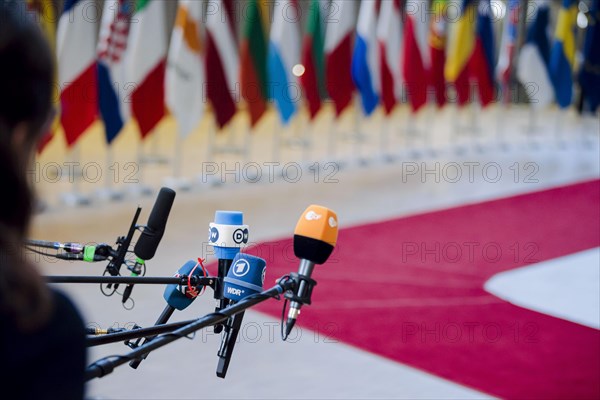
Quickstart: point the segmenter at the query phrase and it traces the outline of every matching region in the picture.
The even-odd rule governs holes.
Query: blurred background
[[[600,398],[600,118],[600,46],[599,1],[287,0],[270,1],[186,0],[30,0],[21,2],[23,13],[38,22],[56,55],[56,119],[29,172],[40,199],[30,234],[32,239],[113,244],[118,236],[125,235],[137,205],[142,207],[140,223],[146,221],[160,187],[168,186],[177,192],[165,235],[146,272],[150,276],[171,276],[187,261],[207,257],[209,272],[216,273],[214,252],[207,244],[207,230],[216,210],[240,210],[251,230],[248,251],[267,259],[266,289],[281,276],[298,269],[289,244],[297,219],[309,204],[320,204],[336,210],[340,226],[339,243],[329,262],[315,270],[316,286],[312,305],[304,309],[294,336],[283,342],[279,333],[282,302],[272,301],[246,313],[227,379],[215,377],[219,336],[208,329],[152,353],[136,371],[126,366],[88,384],[88,398],[591,398]],[[152,326],[164,306],[163,287],[137,284],[127,305],[117,295],[105,298],[96,285],[60,284],[74,299],[90,328]],[[103,264],[79,264],[32,254],[44,273],[54,275],[102,275]],[[211,292],[174,316],[173,321],[198,317],[215,310]],[[129,350],[122,343],[90,348],[89,361]]]

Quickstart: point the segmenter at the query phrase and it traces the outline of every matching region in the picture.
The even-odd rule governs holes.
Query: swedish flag
[[[576,0],[563,0],[562,6],[559,12],[554,42],[551,50],[550,61],[550,72],[552,83],[554,87],[556,99],[560,108],[566,108],[571,104],[573,91],[573,70],[575,59],[576,46],[575,33],[578,10]]]

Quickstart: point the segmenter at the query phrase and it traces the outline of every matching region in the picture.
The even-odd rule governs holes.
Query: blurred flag
[[[235,96],[239,74],[239,61],[233,23],[233,0],[216,0],[208,3],[206,20],[207,28],[206,57],[206,94],[212,105],[217,124],[221,128],[231,120],[236,112]]]
[[[416,0],[408,0],[406,8],[406,23],[404,39],[403,72],[408,91],[408,98],[411,103],[413,112],[418,111],[421,107],[427,103],[428,81],[430,62],[430,53],[428,44],[429,22],[429,7],[427,2]]]
[[[130,116],[130,103],[126,101],[131,93],[126,93],[128,87],[125,75],[125,66],[124,57],[127,47],[133,3],[127,0],[106,0],[102,18],[98,48],[98,92],[99,108],[105,127],[106,140],[110,144],[119,133]]]
[[[52,55],[55,56],[56,52],[56,28],[55,24],[56,20],[56,14],[53,2],[50,0],[27,0],[27,9],[35,13],[35,20],[40,27],[44,36],[47,40],[51,50]],[[58,114],[54,119],[54,120],[49,129],[41,139],[38,145],[38,152],[41,153],[49,142],[53,139],[60,122]],[[59,107],[59,97],[57,93],[53,93],[53,106],[57,108]],[[56,59],[54,59],[55,69],[56,67]],[[54,79],[56,86],[56,75]]]
[[[87,128],[93,123],[97,115],[97,93],[96,50],[96,24],[85,15],[85,8],[94,5],[92,0],[65,0],[63,11],[58,22],[57,39],[58,79],[61,90],[60,96],[61,104],[61,121],[68,146],[73,145]]]
[[[525,90],[529,97],[530,104],[537,109],[545,107],[554,100],[554,91],[549,72],[550,47],[548,34],[549,12],[550,14],[549,6],[545,0],[541,0],[535,3],[534,11],[535,15],[531,24],[528,28],[525,42],[519,53],[516,69],[516,76],[520,83],[524,86]]]
[[[275,3],[274,14],[274,19],[271,31],[268,56],[268,71],[273,88],[271,92],[278,108],[282,122],[286,125],[297,111],[296,102],[301,98],[296,76],[292,73],[294,68],[300,61],[300,44],[298,4],[293,0],[283,0]]]
[[[476,83],[480,102],[483,108],[494,100],[495,82],[494,78],[495,58],[495,45],[491,15],[491,9],[490,0],[481,0],[479,3],[477,21],[477,34],[475,46],[469,65],[469,69],[471,77]]]
[[[457,100],[458,104],[462,106],[469,101],[470,86],[469,81],[469,70],[468,65],[475,48],[476,30],[477,1],[472,0],[463,0],[461,4],[460,15],[455,23],[450,24],[447,54],[447,58],[444,70],[446,81],[453,83],[456,89],[458,99]]]
[[[266,110],[267,99],[268,95],[266,58],[267,60],[267,46],[264,27],[263,14],[266,9],[264,0],[260,0],[260,5],[258,0],[249,0],[246,5],[247,8],[240,51],[241,92],[247,104],[249,110],[251,121],[251,126],[254,126],[259,120]],[[270,14],[264,14],[267,19]]]
[[[328,17],[325,44],[325,63],[326,85],[329,96],[335,104],[336,116],[339,116],[351,102],[354,86],[351,74],[352,44],[352,38],[356,17],[356,2],[344,0],[332,0],[330,6],[329,13],[334,12],[340,17]]]
[[[401,101],[402,95],[402,75],[401,70],[402,60],[402,22],[400,10],[400,0],[389,0],[382,3],[377,25],[377,37],[380,54],[381,98],[386,114],[390,114],[397,102]]]
[[[430,83],[435,91],[436,103],[441,108],[446,102],[446,81],[444,75],[444,66],[446,62],[446,32],[447,28],[446,15],[446,0],[435,0],[432,4],[432,18],[430,22],[429,42],[431,63],[430,74]]]
[[[165,87],[167,104],[177,121],[181,138],[187,137],[200,121],[204,112],[205,105],[203,101],[202,91],[205,83],[204,58],[200,35],[200,23],[202,19],[202,10],[203,2],[196,0],[181,0],[179,4],[174,28],[172,34],[167,66]]]
[[[303,40],[302,55],[302,63],[305,68],[305,72],[300,77],[300,81],[304,89],[311,117],[313,119],[321,108],[321,100],[326,97],[325,89],[324,62],[324,43],[323,26],[321,10],[325,3],[321,0],[312,0],[309,7],[307,19],[307,26],[306,33]]]
[[[600,25],[600,0],[594,0],[590,11],[588,25],[584,47],[584,62],[580,73],[579,80],[582,90],[583,100],[588,103],[591,111],[594,113],[600,104]]]
[[[379,47],[378,47],[376,34],[377,12],[377,2],[374,0],[362,0],[360,8],[357,26],[357,34],[352,61],[352,78],[361,96],[362,104],[365,115],[370,115],[375,109],[379,101],[380,83]]]
[[[520,16],[520,0],[509,0],[508,7],[504,23],[504,27],[502,36],[498,63],[496,67],[496,74],[497,78],[503,86],[504,100],[506,104],[510,101],[510,87],[512,70],[518,31],[518,24]]]
[[[563,0],[561,8],[559,12],[555,33],[555,37],[550,56],[550,74],[555,90],[556,99],[560,108],[566,108],[571,104],[573,88],[573,71],[575,60],[576,45],[575,36],[576,23],[578,11],[577,0]]]
[[[136,84],[131,96],[132,112],[138,123],[142,139],[150,132],[165,115],[164,87],[167,49],[167,32],[165,14],[165,2],[156,0],[136,0],[134,17],[135,21],[131,26],[128,44],[126,63],[126,72],[128,81]]]

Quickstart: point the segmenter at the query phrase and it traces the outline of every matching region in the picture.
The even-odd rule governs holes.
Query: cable
[[[283,305],[281,317],[280,326],[281,337],[283,341],[287,340],[288,336],[285,332],[284,325],[287,308],[288,299],[286,297]],[[282,284],[286,282],[292,278],[288,275],[286,275],[282,277],[280,281]],[[278,299],[279,301],[279,295],[278,297],[277,295]]]
[[[56,254],[52,254],[44,252],[28,246],[25,246],[26,249],[30,251],[39,255],[56,258],[57,256]]]
[[[286,341],[288,336],[285,332],[284,325],[285,320],[285,316],[287,308],[288,299],[286,298],[283,305],[281,319],[280,323],[280,327],[281,337],[283,341]]]
[[[97,360],[88,366],[87,369],[89,369],[95,367],[99,368],[103,370],[101,363],[106,360],[115,359],[124,359],[131,360],[134,358],[126,355],[110,355],[101,358]]]
[[[165,333],[157,335],[157,337],[164,336],[173,336],[183,338],[190,340],[191,340],[195,339],[196,335],[196,332],[192,332],[192,333],[188,335],[175,333],[173,332],[168,332],[166,333]]]
[[[103,295],[107,297],[114,295],[117,289],[116,286],[112,289],[112,292],[108,293],[104,291],[103,285],[111,285],[112,287],[112,284],[100,284],[100,290]],[[105,269],[102,275],[102,276],[106,276],[109,270]]]

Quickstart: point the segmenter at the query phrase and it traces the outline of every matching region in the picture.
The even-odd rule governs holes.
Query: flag
[[[554,100],[554,91],[550,77],[549,70],[550,48],[548,33],[547,32],[550,13],[548,3],[544,0],[540,0],[534,9],[535,15],[532,22],[527,29],[526,39],[524,44],[520,51],[516,68],[516,76],[520,83],[524,86],[525,90],[529,97],[529,101],[533,107],[537,109],[545,107]]]
[[[380,69],[379,48],[377,44],[376,30],[377,14],[377,2],[374,0],[363,0],[361,3],[357,26],[357,34],[352,61],[352,77],[354,82],[360,93],[364,113],[368,116],[375,110],[379,101]]]
[[[246,4],[245,24],[243,30],[243,36],[240,48],[241,93],[247,103],[251,120],[251,126],[254,126],[259,120],[266,110],[268,94],[266,61],[267,55],[267,47],[264,26],[264,22],[262,16],[265,2],[261,0],[261,4],[256,0],[249,0]]]
[[[571,104],[573,88],[573,69],[575,61],[576,46],[575,33],[577,16],[578,12],[577,1],[573,0],[563,0],[561,9],[560,9],[555,33],[555,37],[550,56],[550,75],[554,86],[555,92],[556,100],[560,108],[566,108]]]
[[[380,60],[381,98],[386,114],[390,114],[397,102],[402,100],[402,76],[401,72],[402,46],[402,22],[400,10],[400,0],[383,1],[381,8],[377,24],[377,37],[380,54]]]
[[[273,87],[271,92],[278,108],[282,122],[286,125],[297,110],[296,102],[299,98],[299,90],[296,77],[291,71],[300,61],[300,52],[299,15],[297,2],[292,0],[283,0],[275,3],[274,14],[274,19],[271,31],[268,56],[268,70]]]
[[[476,84],[478,91],[480,103],[484,107],[491,103],[494,99],[495,83],[494,75],[495,61],[495,45],[491,14],[491,6],[489,0],[481,0],[479,3],[477,19],[476,40],[472,56],[469,62],[469,70],[471,78]]]
[[[208,3],[206,22],[207,31],[206,52],[206,94],[212,106],[218,126],[222,128],[232,119],[236,112],[235,94],[239,77],[239,60],[233,24],[233,0],[216,0]]]
[[[428,83],[428,79],[430,63],[428,43],[429,23],[427,6],[427,2],[416,0],[408,0],[406,12],[406,23],[404,39],[403,72],[408,92],[408,97],[412,106],[413,112],[418,111],[421,107],[427,103]]]
[[[186,138],[201,120],[205,107],[202,94],[205,82],[204,57],[200,34],[200,24],[202,17],[202,8],[203,2],[195,0],[181,0],[179,4],[174,28],[172,34],[167,66],[165,88],[167,105],[177,121],[180,136]]]
[[[126,71],[128,82],[132,82],[135,86],[131,96],[131,106],[132,112],[138,123],[142,139],[158,124],[165,114],[164,86],[167,50],[167,33],[165,15],[165,2],[156,0],[136,0],[134,17],[135,21],[131,26],[127,48]]]
[[[302,53],[302,63],[305,68],[305,72],[300,77],[300,81],[303,87],[310,112],[311,118],[315,117],[321,107],[321,100],[326,97],[325,88],[324,44],[323,25],[322,21],[321,8],[324,3],[320,0],[312,0],[309,7],[307,19],[307,26],[306,33],[303,40]]]
[[[56,52],[56,28],[55,24],[56,20],[56,14],[53,2],[50,0],[27,0],[27,9],[35,13],[35,21],[39,26],[50,47],[52,56],[55,56]],[[51,140],[52,140],[60,122],[60,119],[57,114],[49,129],[39,141],[37,150],[40,154]],[[53,106],[57,108],[59,107],[59,100],[58,96],[53,95]],[[55,72],[54,82],[56,85],[56,70]],[[56,68],[56,59],[54,58],[53,62]]]
[[[126,100],[129,98],[128,85],[125,74],[125,67],[124,56],[126,51],[130,27],[130,22],[133,11],[131,2],[126,0],[106,0],[101,24],[100,35],[97,52],[98,56],[98,96],[100,113],[104,122],[106,141],[110,144],[119,133],[130,116],[130,103]]]
[[[329,96],[335,104],[336,116],[339,116],[351,102],[354,86],[351,74],[352,44],[352,34],[354,29],[356,1],[332,0],[330,7],[330,11],[335,11],[339,17],[327,18],[327,27],[325,41],[325,62],[326,86]]]
[[[518,24],[520,16],[520,0],[509,0],[508,7],[504,23],[504,27],[501,42],[498,63],[496,67],[496,78],[502,83],[504,94],[504,99],[506,103],[510,100],[510,87],[514,56],[518,32]]]
[[[594,0],[591,8],[583,52],[584,60],[579,77],[579,81],[582,89],[582,95],[585,101],[587,101],[592,112],[595,112],[600,104],[600,25],[600,0]]]
[[[429,39],[431,66],[429,75],[430,83],[435,92],[436,104],[441,108],[446,102],[446,81],[444,75],[444,66],[446,62],[446,33],[447,29],[446,14],[446,0],[434,0],[432,7],[432,18],[430,22],[430,28]]]
[[[58,22],[57,37],[58,80],[61,90],[60,94],[61,108],[61,121],[68,146],[72,146],[89,126],[95,121],[97,113],[96,56],[95,48],[96,44],[96,25],[87,18],[84,11],[88,6],[93,5],[93,0],[65,0],[63,11]]]
[[[456,89],[458,104],[462,106],[468,102],[470,90],[468,65],[475,48],[475,42],[477,2],[473,0],[463,0],[461,5],[460,14],[457,21],[450,25],[448,41],[447,58],[444,70],[444,74],[446,81],[453,83]]]

